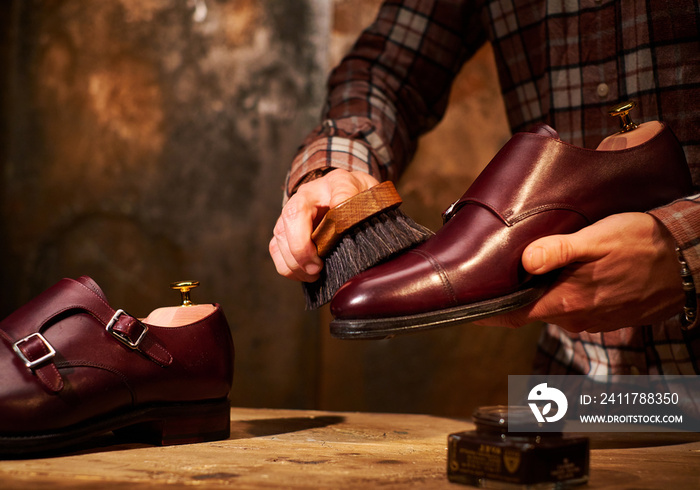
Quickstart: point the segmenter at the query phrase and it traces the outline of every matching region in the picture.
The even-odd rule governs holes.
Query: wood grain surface
[[[131,443],[106,436],[70,454],[40,459],[0,461],[0,487],[4,489],[53,488],[193,488],[337,488],[341,489],[382,488],[456,489],[466,487],[448,482],[446,475],[447,434],[473,428],[471,422],[425,415],[311,411],[233,408],[231,412],[232,422],[231,436],[228,440],[194,445],[159,447]],[[700,488],[700,436],[696,434],[592,434],[591,475],[587,489],[623,489]]]

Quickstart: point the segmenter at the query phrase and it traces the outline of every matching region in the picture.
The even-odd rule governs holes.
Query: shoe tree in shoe
[[[159,308],[151,312],[148,317],[142,320],[145,324],[162,327],[176,327],[188,325],[196,322],[211,314],[217,308],[211,304],[194,304],[190,298],[190,291],[199,286],[199,281],[179,281],[171,284],[170,288],[181,291],[181,305],[174,307],[165,307]]]
[[[635,101],[628,101],[609,108],[609,114],[614,117],[620,117],[621,131],[605,138],[596,149],[605,151],[620,150],[637,146],[649,140],[661,131],[664,126],[658,121],[650,121],[638,125],[632,121],[628,113],[637,106]]]

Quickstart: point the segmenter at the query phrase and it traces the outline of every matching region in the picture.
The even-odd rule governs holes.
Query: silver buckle
[[[119,332],[113,330],[113,328],[117,321],[119,317],[123,314],[129,316],[124,310],[118,309],[108,323],[106,327],[106,331],[114,336],[118,340],[132,349],[137,350],[140,344],[148,331],[148,327],[143,323],[136,321],[142,326],[143,330],[136,341],[132,342],[130,339]]]
[[[447,223],[453,216],[456,210],[457,205],[460,201],[461,200],[456,200],[458,201],[453,202],[442,214],[443,225]]]
[[[55,349],[48,342],[42,334],[37,332],[30,335],[18,341],[13,344],[13,349],[28,368],[32,369],[36,366],[54,357],[56,353]],[[33,337],[38,337],[49,351],[49,352],[40,358],[31,362],[19,348],[19,344],[29,341]]]

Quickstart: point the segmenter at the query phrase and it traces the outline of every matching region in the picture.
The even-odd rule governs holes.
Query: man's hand
[[[524,250],[522,261],[524,268],[532,274],[543,274],[559,268],[563,268],[552,287],[535,303],[510,313],[476,322],[477,324],[516,327],[538,320],[553,323],[573,332],[587,331],[594,332],[615,330],[624,327],[649,324],[666,319],[683,310],[684,298],[680,276],[680,266],[676,256],[674,240],[666,229],[653,217],[644,213],[625,213],[610,216],[573,234],[548,236],[535,241]]]
[[[323,266],[323,260],[318,256],[316,247],[311,238],[312,233],[327,211],[353,196],[378,184],[375,178],[363,172],[356,171],[348,172],[337,168],[320,178],[300,186],[297,192],[286,203],[274,228],[274,235],[269,245],[270,254],[280,275],[300,281],[312,282],[316,280]]]

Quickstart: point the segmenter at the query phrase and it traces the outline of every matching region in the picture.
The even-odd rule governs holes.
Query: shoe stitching
[[[470,204],[478,206],[492,213],[499,219],[508,225],[508,219],[512,212],[506,212],[506,214],[502,214],[498,209],[491,204],[487,202],[480,199],[476,198],[469,197],[459,201],[455,206],[451,212],[448,221],[454,217],[465,207]]]
[[[574,206],[563,203],[553,203],[535,207],[517,215],[518,216],[512,217],[509,214],[504,221],[509,227],[532,216],[543,212],[561,210],[570,211],[580,215],[587,223],[591,224],[592,222],[584,213]]]
[[[163,367],[169,366],[173,361],[173,359],[169,352],[159,344],[147,336],[144,340],[146,343],[143,350],[139,349],[140,352],[150,358]]]
[[[444,291],[452,301],[454,305],[458,303],[456,295],[445,270],[434,256],[426,252],[419,249],[412,249],[407,253],[413,253],[421,256],[430,262],[433,268],[440,278]]]

